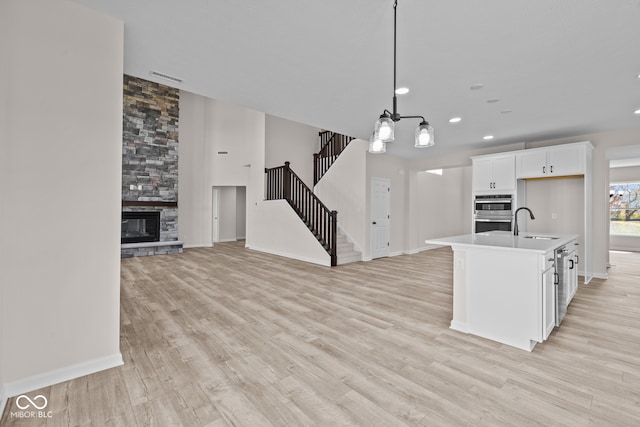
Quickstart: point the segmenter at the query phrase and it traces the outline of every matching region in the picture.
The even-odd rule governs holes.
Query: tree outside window
[[[611,234],[640,236],[640,182],[630,182],[614,184],[610,186],[610,232]]]

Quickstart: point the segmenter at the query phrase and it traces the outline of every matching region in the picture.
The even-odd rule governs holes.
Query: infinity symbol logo
[[[43,409],[47,406],[48,402],[46,397],[42,395],[37,395],[32,399],[25,395],[20,395],[16,400],[16,405],[19,409],[24,410],[32,406],[39,410]],[[41,399],[44,403],[40,406],[35,402]],[[26,400],[28,403],[21,405],[21,400]]]

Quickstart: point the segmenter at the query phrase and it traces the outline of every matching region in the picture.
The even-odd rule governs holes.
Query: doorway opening
[[[237,241],[246,239],[246,186],[214,186],[212,189],[212,243]]]

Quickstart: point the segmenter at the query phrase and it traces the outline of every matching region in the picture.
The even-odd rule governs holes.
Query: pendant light
[[[393,112],[385,109],[378,119],[375,124],[374,132],[370,140],[369,153],[384,153],[386,150],[386,143],[393,142],[395,137],[394,133],[395,122],[407,118],[422,119],[415,132],[415,148],[421,148],[430,147],[435,144],[434,137],[434,129],[429,124],[424,117],[419,115],[405,116],[399,114],[397,110],[396,79],[396,57],[397,9],[397,0],[395,0],[393,5],[394,13],[394,31],[393,42],[394,46],[393,59],[393,84],[394,88],[393,101]]]
[[[385,153],[386,151],[386,143],[382,141],[378,136],[377,138],[374,131],[370,139],[369,146],[369,152],[374,154],[378,154]]]

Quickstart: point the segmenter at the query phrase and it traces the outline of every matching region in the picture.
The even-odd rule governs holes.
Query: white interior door
[[[219,242],[220,230],[219,224],[220,212],[220,191],[217,187],[213,187],[212,192],[212,243]]]
[[[371,183],[371,222],[370,227],[371,255],[372,259],[388,256],[389,252],[390,234],[390,180],[381,178],[372,178]]]

